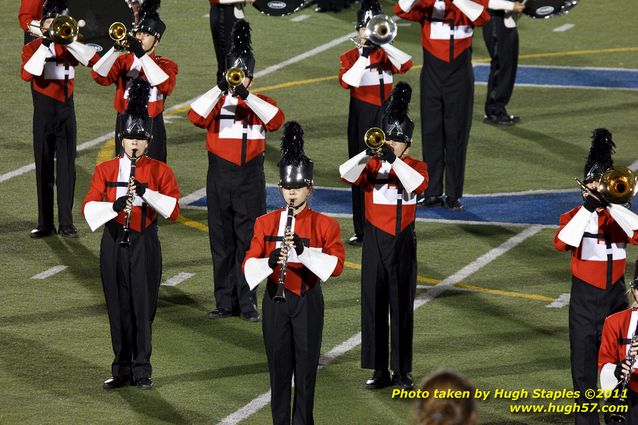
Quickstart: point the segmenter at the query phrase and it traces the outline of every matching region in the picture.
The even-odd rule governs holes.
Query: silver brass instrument
[[[108,30],[108,34],[111,39],[115,41],[116,46],[122,49],[128,50],[130,46],[127,40],[127,30],[125,25],[121,22],[115,22],[110,25]]]
[[[289,234],[291,230],[294,213],[294,199],[289,202],[287,213],[286,223],[283,236],[284,240],[282,244],[282,250],[285,254],[285,257],[281,264],[279,277],[277,289],[276,293],[273,298],[273,301],[281,303],[286,302],[285,293],[285,279],[287,267],[288,257],[288,252],[292,246],[286,244],[285,239]]]
[[[383,146],[386,142],[385,135],[384,131],[380,128],[376,127],[372,127],[366,131],[364,137],[364,141],[366,145],[377,155],[379,155]]]
[[[134,184],[136,167],[137,155],[137,150],[133,148],[131,159],[131,169],[130,173],[127,197],[127,205],[125,209],[125,224],[123,230],[123,234],[122,239],[120,242],[120,247],[130,247],[130,221],[135,195],[135,191],[131,189]]]
[[[592,196],[600,202],[605,201],[612,204],[626,204],[632,200],[638,190],[637,179],[635,173],[627,167],[623,166],[614,166],[606,170],[602,175],[598,182],[598,190],[594,192],[578,179],[576,180],[582,190],[588,193],[588,196]]]
[[[390,43],[396,38],[397,32],[397,24],[388,15],[382,14],[378,14],[371,18],[366,25],[364,31],[365,39],[378,46]],[[364,47],[358,36],[351,36],[350,38],[358,48]]]

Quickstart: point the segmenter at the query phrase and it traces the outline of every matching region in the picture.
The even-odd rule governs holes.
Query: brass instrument
[[[372,127],[366,131],[364,137],[364,141],[367,146],[378,155],[379,155],[383,146],[386,142],[385,135],[384,131],[380,128],[376,127]]]
[[[285,293],[285,277],[287,268],[288,256],[288,252],[292,246],[286,244],[285,238],[289,235],[292,225],[292,221],[294,214],[294,199],[289,202],[287,213],[286,223],[284,231],[284,240],[282,244],[282,252],[285,253],[285,257],[281,264],[279,278],[276,293],[273,298],[273,301],[281,303],[286,302]]]
[[[605,201],[611,204],[624,204],[630,202],[636,194],[638,190],[637,179],[635,173],[627,167],[623,166],[614,166],[606,170],[602,175],[598,182],[599,183],[598,190],[594,192],[578,179],[576,180],[582,190],[588,193],[588,196],[592,196],[600,202]]]
[[[137,149],[133,149],[131,159],[131,168],[129,180],[127,205],[125,209],[125,224],[123,230],[123,234],[122,239],[120,242],[120,246],[125,248],[131,246],[130,241],[130,220],[133,206],[133,202],[135,197],[135,191],[130,188],[134,185],[136,167],[137,155]]]
[[[236,67],[232,67],[226,71],[225,78],[229,85],[233,89],[238,86],[242,83],[245,77],[245,74],[242,68]]]
[[[379,14],[372,17],[365,26],[364,35],[365,33],[365,39],[378,46],[392,42],[395,38],[397,34],[397,24],[387,15],[383,14]],[[351,36],[350,38],[358,48],[364,47],[358,36]]]
[[[55,43],[66,45],[71,43],[77,39],[79,34],[79,24],[73,17],[65,15],[59,15],[53,19],[53,20],[47,30],[42,31],[43,37],[48,39]],[[38,27],[42,30],[42,24]]]
[[[127,30],[125,25],[121,22],[115,22],[111,24],[108,30],[108,34],[111,39],[115,41],[116,47],[127,50],[130,46],[127,40]]]

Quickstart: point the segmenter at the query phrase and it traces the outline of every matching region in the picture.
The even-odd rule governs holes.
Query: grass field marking
[[[290,19],[291,22],[300,22],[305,20],[311,17],[309,16],[311,15],[302,14]]]
[[[56,274],[61,272],[66,269],[67,269],[68,266],[62,265],[57,265],[46,270],[31,277],[31,279],[38,280],[43,280]]]
[[[561,308],[569,304],[570,300],[570,293],[564,293],[554,300],[553,299],[551,304],[546,305],[547,308]]]
[[[414,306],[414,310],[418,309],[443,292],[470,275],[476,272],[541,230],[541,226],[531,226],[506,241],[498,247],[494,248],[442,281],[441,283],[431,288],[423,295],[418,297],[415,301]],[[270,400],[270,390],[255,398],[241,408],[224,418],[218,425],[235,425],[251,416],[258,411],[269,404]],[[355,348],[361,344],[361,332],[358,332],[347,340],[332,349],[321,357],[319,368],[326,366],[339,357]]]
[[[517,83],[516,86],[526,88],[544,88],[565,89],[588,90],[616,90],[629,91],[633,92],[638,91],[636,88],[618,87],[589,86],[567,85],[540,84],[539,84]],[[475,84],[482,85],[487,85],[487,83],[479,82]]]
[[[565,32],[575,27],[575,24],[567,23],[568,24],[564,24],[553,29],[553,32]]]
[[[189,279],[194,276],[195,276],[195,273],[181,272],[176,275],[166,280],[165,282],[161,283],[161,285],[166,286],[175,286]]]
[[[195,220],[190,219],[180,214],[177,219],[177,222],[184,225],[206,233],[208,233],[208,226]]]

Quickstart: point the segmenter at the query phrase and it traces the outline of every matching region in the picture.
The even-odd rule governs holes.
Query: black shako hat
[[[281,156],[278,164],[280,171],[280,178],[279,185],[286,189],[309,187],[313,185],[313,161],[305,155],[304,150],[303,130],[300,124],[296,121],[289,121],[285,125],[281,141]]]
[[[591,145],[586,163],[584,167],[584,181],[588,182],[599,179],[604,172],[609,168],[613,166],[613,161],[612,156],[615,151],[615,145],[612,139],[612,135],[606,128],[598,128],[592,131]]]
[[[158,12],[160,5],[160,0],[144,0],[139,9],[139,21],[133,28],[133,33],[144,32],[153,35],[159,41],[165,31],[166,27],[165,23],[160,18]]]
[[[151,86],[149,82],[138,77],[132,80],[129,90],[129,99],[127,108],[124,113],[118,116],[120,132],[120,138],[143,139],[150,141],[152,140],[153,119],[148,114],[148,101]]]
[[[360,6],[359,10],[357,12],[357,18],[356,29],[363,27],[365,27],[368,22],[372,17],[383,13],[383,11],[378,0],[362,0]]]
[[[410,145],[414,128],[414,123],[407,115],[412,92],[410,85],[404,82],[399,82],[395,87],[392,92],[390,100],[386,108],[384,117],[382,123],[383,130],[387,139],[402,142]]]
[[[226,69],[237,67],[241,68],[247,77],[252,78],[254,73],[255,61],[251,44],[251,29],[249,23],[244,20],[237,20],[234,25],[231,34],[231,45],[226,60]]]

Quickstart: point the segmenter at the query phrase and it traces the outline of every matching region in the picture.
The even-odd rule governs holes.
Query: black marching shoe
[[[441,207],[445,204],[441,196],[427,196],[420,199],[417,201],[417,205],[423,207]]]
[[[249,322],[258,322],[260,321],[260,317],[258,312],[256,311],[254,311],[246,314],[242,314],[242,319]]]
[[[55,235],[57,233],[55,227],[49,227],[39,226],[35,229],[33,229],[30,233],[30,237],[34,239],[38,239]]]
[[[510,126],[515,124],[519,122],[520,118],[514,115],[509,115],[506,113],[500,113],[502,114],[489,115],[485,115],[483,121],[485,123],[495,125],[499,125]]]
[[[410,373],[393,373],[392,380],[395,386],[401,389],[409,390],[414,388],[414,385],[412,377]]]
[[[152,379],[149,377],[143,377],[145,378],[140,378],[135,380],[135,386],[140,389],[147,390],[153,389],[154,385]]]
[[[373,375],[365,383],[365,389],[379,389],[394,385],[393,384],[393,381],[388,370],[386,369],[379,369],[374,371]]]
[[[464,210],[464,205],[457,199],[446,198],[446,207],[447,207],[449,211],[460,211]]]
[[[222,308],[218,308],[208,313],[208,318],[211,319],[217,319],[229,317],[232,317],[233,315],[232,311],[227,310]]]
[[[60,225],[59,228],[59,234],[62,236],[70,238],[78,238],[79,234],[77,230],[74,225]]]
[[[354,246],[360,246],[362,245],[363,237],[355,234],[356,235],[351,236],[347,242],[349,245]]]
[[[109,378],[103,382],[103,388],[106,389],[114,389],[122,387],[127,385],[131,383],[131,378],[123,378],[118,376],[114,376]]]

